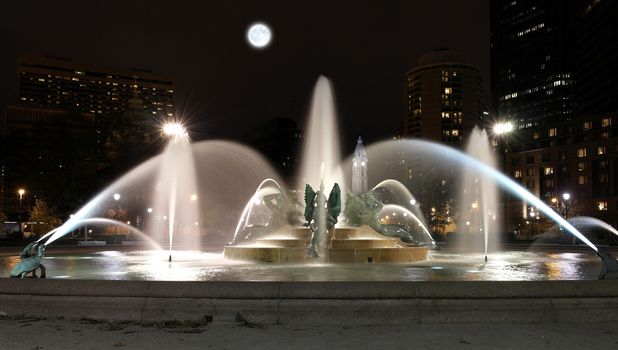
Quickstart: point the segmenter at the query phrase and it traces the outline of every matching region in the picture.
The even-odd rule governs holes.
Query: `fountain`
[[[225,248],[225,256],[230,259],[252,261],[286,263],[318,261],[327,262],[405,262],[425,260],[431,238],[422,220],[410,211],[399,213],[402,221],[409,215],[409,219],[416,220],[411,226],[397,222],[386,222],[391,216],[379,217],[383,204],[373,197],[373,192],[367,192],[367,172],[368,162],[360,137],[357,144],[353,169],[352,186],[353,193],[348,193],[348,204],[355,207],[348,212],[347,222],[355,226],[337,224],[337,217],[342,210],[341,195],[346,187],[342,174],[335,111],[331,83],[322,75],[315,86],[307,128],[308,133],[303,152],[303,161],[299,178],[305,189],[305,221],[304,228],[298,221],[298,211],[282,210],[281,206],[291,199],[280,200],[279,205],[270,205],[272,218],[285,217],[274,222],[288,222],[288,226],[272,224],[247,226],[250,214],[263,203],[271,203],[273,194],[265,195],[261,192],[266,180],[261,184],[245,206],[231,245]],[[379,184],[380,188],[398,187],[395,180]],[[418,240],[412,232],[422,228],[424,240]],[[395,204],[383,208],[392,212],[404,209]],[[279,198],[288,197],[280,186],[276,183]],[[239,238],[243,240],[250,236],[255,238],[251,241],[238,244]],[[326,200],[325,187],[333,188]],[[317,183],[321,187],[317,192],[312,189]],[[405,198],[405,205],[409,205],[409,198]],[[350,220],[350,215],[357,219]],[[288,204],[289,209],[295,205]]]
[[[498,193],[496,184],[485,174],[470,166],[464,166],[462,179],[460,185],[461,191],[459,199],[459,218],[458,227],[461,234],[466,235],[459,242],[466,249],[471,249],[469,243],[480,241],[476,239],[481,233],[483,238],[485,259],[486,260],[490,243],[493,250],[497,247],[499,235],[502,232],[500,222],[497,218]],[[475,126],[468,140],[466,150],[467,154],[490,167],[496,168],[495,157],[492,152],[488,137],[485,131]]]
[[[495,213],[495,187],[498,186],[532,205],[596,252],[598,248],[568,222],[528,191],[499,172],[491,162],[486,134],[478,130],[473,131],[467,154],[445,146],[423,140],[401,140],[380,142],[364,148],[359,138],[355,154],[342,161],[339,151],[335,113],[331,85],[325,77],[319,77],[311,104],[302,164],[297,182],[288,187],[260,155],[245,146],[223,141],[188,142],[184,129],[172,138],[162,154],[141,164],[97,195],[65,223],[37,241],[48,246],[82,225],[115,225],[139,237],[150,237],[155,251],[165,247],[167,261],[174,255],[174,267],[157,263],[155,268],[180,269],[192,259],[206,271],[200,279],[221,278],[219,271],[234,276],[241,272],[264,274],[257,262],[289,263],[284,270],[272,265],[268,271],[288,271],[309,268],[329,276],[334,273],[339,278],[354,278],[356,271],[339,267],[339,263],[379,263],[406,262],[400,267],[387,264],[384,277],[376,272],[372,278],[394,278],[390,274],[402,275],[401,269],[425,269],[422,275],[440,279],[440,271],[466,266],[463,276],[480,273],[479,258],[473,253],[453,256],[430,250],[436,246],[422,211],[423,204],[412,195],[418,188],[404,186],[385,162],[393,154],[406,158],[424,158],[424,162],[449,163],[463,170],[466,191],[462,196],[463,203],[477,203],[478,215],[465,220],[475,222],[476,229],[483,232],[485,257],[495,249],[495,233],[499,231],[493,217]],[[342,217],[332,214],[334,227],[320,227],[326,220],[314,220],[313,214],[303,217],[302,188],[309,195],[322,184],[325,192],[340,186]],[[139,263],[142,269],[150,262],[159,260],[161,255],[134,252],[123,255],[125,264]],[[130,224],[110,219],[106,212],[120,208],[142,219]],[[509,254],[496,253],[496,259],[483,267],[492,272],[509,259]],[[327,238],[315,247],[317,254],[308,254],[312,234],[318,232]],[[328,206],[319,201],[307,200],[317,210],[326,212]],[[194,251],[207,249],[224,253],[205,255]],[[418,271],[414,272],[398,278],[415,278]],[[312,220],[315,227],[309,230]],[[115,193],[123,194],[115,199]]]

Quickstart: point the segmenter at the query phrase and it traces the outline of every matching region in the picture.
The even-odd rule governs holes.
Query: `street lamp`
[[[532,210],[535,208],[532,208],[529,214],[530,218],[531,218],[530,223],[531,221],[531,237],[529,238],[533,238],[535,233],[534,230],[534,223],[535,217],[538,218],[538,217],[535,211]]]
[[[185,127],[180,123],[175,121],[171,121],[166,123],[162,126],[162,132],[167,136],[173,140],[175,140],[178,138],[188,138],[188,134]]]
[[[21,188],[19,190],[18,188],[19,200],[19,233],[23,235],[23,229],[22,224],[23,226],[22,219],[22,205],[23,195],[25,194],[25,190]]]
[[[509,133],[514,130],[513,129],[514,127],[512,123],[507,121],[508,122],[499,122],[495,124],[493,128],[494,134],[500,136],[500,135]]]
[[[118,210],[120,209],[118,201],[120,200],[121,196],[119,193],[115,193],[114,192],[113,197],[116,202],[114,213],[114,220],[117,221],[119,220]],[[114,234],[117,235],[118,233],[118,226],[116,225],[114,225]]]
[[[563,193],[563,195],[562,196],[565,202],[565,219],[568,219],[568,208],[570,197],[570,193],[566,192],[568,193]]]
[[[499,122],[494,125],[493,130],[495,136],[498,137],[499,144],[498,145],[502,154],[502,171],[506,171],[506,155],[507,151],[506,146],[503,138],[514,130],[514,125],[509,121],[502,121],[504,122]],[[503,228],[506,232],[507,226],[507,208],[508,194],[505,192],[503,192]]]

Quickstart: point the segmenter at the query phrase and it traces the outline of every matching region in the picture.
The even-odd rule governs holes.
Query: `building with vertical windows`
[[[516,135],[520,139],[528,139],[528,146],[506,154],[505,172],[520,184],[564,216],[590,216],[598,218],[614,226],[618,225],[618,136],[618,113],[604,113],[599,115],[582,117],[565,122],[556,122],[545,125],[545,129],[525,132]],[[530,219],[526,217],[531,209],[524,203],[514,199],[508,203],[507,226],[508,230],[516,230],[518,225]],[[565,201],[563,195],[569,193],[569,200]],[[606,235],[601,239],[609,239]]]
[[[479,70],[459,56],[443,48],[426,54],[421,57],[410,71],[405,74],[405,110],[401,137],[418,137],[445,143],[456,146],[460,146],[468,132],[477,124],[481,123],[483,114],[483,86]]]
[[[618,71],[615,63],[618,58],[616,51],[618,6],[615,2],[598,0],[566,1],[519,0],[502,1],[491,1],[491,44],[492,102],[497,118],[513,122],[517,126],[509,137],[504,171],[526,188],[564,216],[582,215],[597,217],[613,225],[618,225],[618,128]],[[507,231],[514,231],[523,222],[529,221],[531,208],[514,198],[510,198],[507,207]],[[563,199],[564,193],[569,193],[568,200]]]
[[[618,111],[618,59],[618,24],[616,20],[618,16],[618,2],[613,1],[585,0],[577,2],[576,15],[576,38],[575,59],[576,67],[575,72],[577,81],[576,88],[576,98],[578,115],[595,115],[611,111]]]
[[[497,0],[490,2],[490,37],[492,113],[495,119],[512,121],[519,129],[536,127],[553,121],[571,118],[575,113],[574,90],[574,40],[575,0],[556,1],[540,0]]]
[[[173,81],[146,69],[133,68],[122,70],[104,68],[77,63],[67,58],[39,55],[23,55],[18,55],[18,99],[15,104],[2,111],[3,121],[0,132],[0,179],[1,209],[12,219],[17,215],[15,190],[19,187],[26,189],[24,215],[29,215],[29,207],[36,198],[45,199],[61,216],[76,209],[76,204],[88,198],[104,184],[119,176],[152,155],[157,151],[157,124],[173,115]]]
[[[161,118],[173,115],[173,83],[171,79],[158,75],[147,69],[134,68],[123,70],[119,70],[97,67],[76,63],[67,58],[49,56],[20,54],[18,60],[19,104],[36,107],[50,108],[79,113],[90,113],[94,115],[120,115],[127,110],[129,101],[137,92],[137,97],[142,101],[144,110],[149,115]]]
[[[404,106],[403,128],[397,131],[395,138],[420,138],[446,144],[461,149],[474,126],[483,124],[485,105],[483,95],[483,85],[479,69],[469,63],[459,55],[446,49],[441,49],[422,55],[413,67],[404,76]],[[448,219],[456,194],[457,180],[456,169],[450,164],[419,154],[394,154],[393,159],[385,160],[390,173],[414,193],[420,202],[424,203],[424,213],[434,231],[445,233],[452,228]]]

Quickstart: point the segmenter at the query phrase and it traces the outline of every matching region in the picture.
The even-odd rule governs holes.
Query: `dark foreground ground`
[[[186,323],[175,321],[156,323],[133,322],[129,323],[98,321],[87,319],[80,320],[0,316],[0,349],[14,350],[49,349],[241,349],[445,349],[596,349],[618,349],[618,325],[614,323],[592,323],[574,324],[570,323],[522,324],[453,324],[346,327],[271,325],[266,326],[249,324],[212,324],[207,321]]]

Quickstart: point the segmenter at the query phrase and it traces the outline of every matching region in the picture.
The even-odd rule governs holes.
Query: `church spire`
[[[361,137],[359,136],[356,147],[354,153],[353,159],[352,180],[352,192],[356,194],[360,194],[364,193],[368,191],[368,178],[367,174],[368,166],[368,160],[367,156]]]

